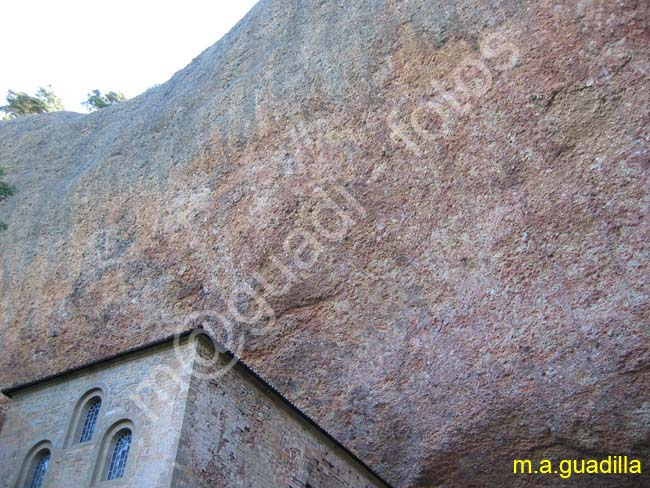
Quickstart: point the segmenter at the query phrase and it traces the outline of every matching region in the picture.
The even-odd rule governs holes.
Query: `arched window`
[[[132,439],[132,432],[128,429],[123,429],[116,434],[111,445],[112,446],[110,462],[108,468],[106,479],[109,480],[119,479],[123,477],[125,471]]]
[[[30,473],[30,477],[26,486],[29,488],[41,488],[42,486],[49,463],[51,455],[49,449],[40,450],[35,457]]]
[[[70,447],[76,444],[88,442],[92,440],[98,423],[103,402],[104,396],[104,390],[97,387],[86,392],[78,401],[73,411],[66,436],[65,441],[65,446]]]
[[[44,440],[34,445],[26,454],[16,482],[14,486],[17,488],[41,488],[46,477],[47,471],[52,455],[52,445],[48,440]]]
[[[129,419],[121,419],[110,426],[105,432],[102,439],[98,453],[91,484],[100,486],[102,481],[122,479],[127,479],[131,476],[131,472],[135,460],[131,459],[137,454],[131,446],[136,446],[137,436],[138,431],[133,421]]]
[[[92,439],[102,402],[100,397],[95,397],[88,402],[88,403],[84,421],[81,431],[79,442],[80,443],[86,442]]]

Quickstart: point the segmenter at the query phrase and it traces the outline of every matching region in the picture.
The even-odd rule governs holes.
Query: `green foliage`
[[[87,95],[87,100],[83,104],[91,111],[98,110],[120,102],[126,100],[126,98],[123,93],[119,92],[110,91],[104,94],[99,90],[96,89]]]
[[[46,88],[40,87],[35,95],[30,95],[24,92],[16,92],[10,89],[7,95],[7,105],[0,107],[0,111],[5,112],[4,119],[11,119],[30,114],[39,114],[63,110],[63,106],[60,99],[54,93],[50,87]]]
[[[0,203],[15,193],[15,187],[7,183],[3,179],[5,174],[4,170],[0,167]],[[7,227],[5,223],[0,222],[0,231],[4,231]]]
[[[7,198],[14,194],[15,190],[13,186],[7,183],[3,180],[5,173],[4,169],[0,168],[0,202],[4,201]]]

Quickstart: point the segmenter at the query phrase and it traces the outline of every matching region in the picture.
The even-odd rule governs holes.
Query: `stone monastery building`
[[[0,486],[9,488],[130,487],[163,488],[173,487],[202,488],[385,488],[390,486],[359,459],[286,399],[242,361],[221,347],[215,348],[211,339],[201,329],[192,329],[160,341],[42,379],[2,390],[12,401],[0,437]]]

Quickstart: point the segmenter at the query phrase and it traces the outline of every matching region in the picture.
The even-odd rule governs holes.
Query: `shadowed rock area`
[[[650,463],[650,215],[650,10],[648,1],[380,0],[345,2],[262,0],[236,28],[167,82],[134,99],[89,115],[60,113],[0,122],[0,165],[19,192],[0,206],[0,219],[9,225],[0,236],[0,384],[4,386],[60,371],[170,334],[186,325],[205,325],[396,487],[489,486],[648,486],[648,476],[514,477],[513,458],[579,458],[626,454]]]

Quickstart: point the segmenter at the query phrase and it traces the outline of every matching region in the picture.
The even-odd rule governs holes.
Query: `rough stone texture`
[[[275,297],[263,294],[276,320],[233,324],[229,338],[244,336],[242,356],[398,487],[559,485],[558,478],[513,478],[510,473],[514,457],[633,455],[650,462],[650,320],[648,268],[650,14],[648,1],[328,1],[263,0],[231,33],[164,84],[135,99],[88,116],[64,113],[0,123],[0,162],[20,191],[0,208],[10,230],[1,236],[1,384],[8,384],[108,354],[170,332],[202,310],[254,314],[237,287],[257,287],[255,273],[286,283],[279,261],[296,275]],[[352,219],[342,240],[325,235],[319,221],[334,229],[342,216],[326,211],[319,185]],[[571,486],[635,486],[641,479],[573,477]],[[300,268],[295,253],[298,229],[310,230],[323,246],[308,245],[301,256],[315,261]],[[456,95],[440,111],[431,106],[435,85]],[[365,212],[350,203],[340,189],[345,188]],[[228,327],[203,318],[218,333]]]
[[[220,487],[263,488],[273,487],[306,488],[386,488],[385,484],[287,405],[286,401],[273,393],[246,368],[241,365],[216,371],[225,373],[206,379],[213,367],[205,368],[206,362],[198,361],[195,370],[201,374],[192,378],[179,446],[172,486],[176,488],[205,488]],[[209,363],[214,354],[202,347],[202,356]],[[226,367],[230,361],[224,360],[220,368]]]
[[[111,427],[128,419],[134,427],[125,480],[112,482],[111,486],[119,487],[144,486],[159,488],[171,487],[173,467],[185,412],[195,349],[192,343],[177,348],[152,349],[144,354],[131,356],[128,360],[115,362],[84,370],[58,380],[20,391],[14,395],[0,434],[0,486],[4,488],[15,487],[27,453],[40,442],[48,440],[51,445],[51,457],[44,483],[44,487],[98,486],[92,482],[103,447],[111,442]],[[78,443],[78,438],[71,434],[80,420],[73,415],[85,393],[98,388],[102,390],[102,403],[93,437],[89,442]],[[173,367],[175,381],[168,381]],[[180,363],[179,357],[188,357]]]

